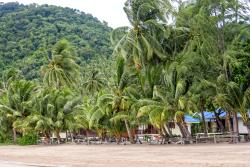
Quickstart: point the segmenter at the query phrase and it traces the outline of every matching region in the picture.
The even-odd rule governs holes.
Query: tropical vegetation
[[[130,23],[131,27],[122,27],[112,30],[90,16],[76,10],[44,5],[40,6],[34,5],[27,6],[11,3],[0,5],[0,22],[4,23],[0,28],[0,40],[4,41],[0,48],[2,74],[0,94],[0,142],[8,142],[12,139],[16,142],[26,143],[27,136],[38,135],[45,137],[45,141],[49,143],[53,133],[60,144],[60,132],[66,132],[73,135],[81,130],[85,130],[87,138],[93,131],[103,140],[107,136],[114,137],[117,143],[121,142],[123,136],[127,137],[131,143],[135,143],[136,128],[140,125],[152,125],[165,140],[173,135],[169,126],[169,122],[175,122],[180,130],[182,137],[188,139],[192,138],[192,134],[189,130],[185,121],[185,114],[194,115],[199,112],[202,122],[201,127],[204,133],[209,133],[205,122],[204,111],[214,111],[218,108],[225,110],[229,127],[220,126],[221,131],[227,131],[238,134],[237,121],[237,113],[241,115],[244,125],[248,131],[248,136],[250,140],[250,118],[248,112],[250,108],[250,15],[249,2],[242,0],[205,0],[187,1],[153,0],[126,0],[124,10]],[[18,40],[17,45],[11,41],[11,37],[7,34],[24,40]],[[25,42],[24,33],[29,34],[29,46]],[[12,24],[15,30],[2,30]],[[70,23],[66,25],[64,18],[69,18]],[[44,27],[37,30],[38,23]],[[110,40],[106,39],[106,34],[110,34]],[[14,17],[22,17],[16,21]],[[232,117],[233,124],[229,123]]]

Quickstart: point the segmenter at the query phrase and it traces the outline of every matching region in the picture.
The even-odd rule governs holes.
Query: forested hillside
[[[48,62],[48,59],[51,58],[51,50],[53,45],[61,39],[67,39],[73,46],[75,51],[75,55],[79,57],[77,64],[82,64],[84,61],[96,56],[109,56],[111,53],[109,38],[109,34],[111,30],[107,25],[101,22],[96,18],[89,14],[72,9],[46,5],[39,6],[34,4],[27,6],[17,3],[2,3],[0,6],[0,72],[8,68],[8,67],[12,67],[20,69],[27,79],[32,79],[40,77],[39,71],[41,66]]]

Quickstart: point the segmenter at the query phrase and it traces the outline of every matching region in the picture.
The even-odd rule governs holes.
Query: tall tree
[[[75,57],[73,48],[72,47],[67,40],[61,40],[54,46],[52,58],[47,66],[43,66],[42,71],[44,78],[43,80],[46,86],[50,86],[58,88],[66,86],[70,87],[74,87],[78,81],[79,79],[79,67],[77,63],[75,61],[76,57]]]

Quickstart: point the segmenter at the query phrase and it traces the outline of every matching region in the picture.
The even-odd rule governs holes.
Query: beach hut
[[[137,135],[154,135],[158,134],[157,128],[156,130],[152,125],[148,124],[150,125],[139,125],[137,129]],[[191,133],[192,129],[192,125],[195,124],[200,123],[200,120],[198,118],[194,118],[193,116],[186,114],[185,117],[185,121],[187,124],[188,129]],[[169,127],[173,135],[177,136],[181,136],[181,134],[180,130],[178,126],[175,122],[168,122]]]
[[[218,131],[218,128],[214,125],[216,125],[216,117],[215,113],[217,113],[223,125],[226,127],[226,123],[225,119],[226,119],[227,112],[220,108],[219,108],[214,112],[212,112],[204,111],[205,120],[208,127],[212,132],[214,132]],[[244,124],[241,116],[240,113],[237,113],[238,122],[239,134],[242,135],[246,135],[248,134],[246,126]],[[232,122],[233,124],[232,117],[230,121],[232,125]],[[250,112],[247,113],[250,115]]]
[[[191,134],[192,130],[192,128],[193,126],[191,125],[198,124],[200,123],[200,120],[199,119],[187,114],[185,116],[185,121],[187,125],[188,129]],[[177,136],[181,136],[181,133],[179,128],[177,124],[175,123],[173,123],[171,127],[170,125],[171,131],[172,129],[172,134]]]

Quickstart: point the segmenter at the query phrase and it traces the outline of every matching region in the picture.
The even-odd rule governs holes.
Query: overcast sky
[[[128,25],[129,25],[125,14],[123,11],[123,6],[126,0],[0,0],[0,2],[9,2],[18,1],[19,3],[28,4],[32,3],[43,4],[48,4],[60,6],[64,7],[68,7],[78,9],[87,13],[89,13],[96,17],[101,21],[107,21],[109,25],[110,26],[114,28],[121,26]]]

